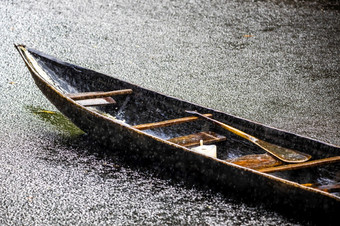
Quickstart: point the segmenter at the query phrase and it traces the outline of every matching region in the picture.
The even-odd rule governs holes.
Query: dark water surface
[[[199,186],[160,176],[151,169],[126,162],[90,139],[61,116],[36,87],[22,61],[14,48],[12,43],[21,43],[58,57],[66,61],[106,73],[136,84],[206,106],[326,142],[340,145],[339,127],[340,123],[340,60],[340,14],[338,1],[262,1],[113,1],[109,0],[85,1],[57,1],[1,0],[0,11],[0,166],[0,225],[85,225],[89,224],[128,225],[184,225],[298,225],[303,223],[256,205],[248,204]]]

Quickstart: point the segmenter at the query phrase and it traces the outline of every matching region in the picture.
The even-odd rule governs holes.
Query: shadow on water
[[[132,155],[122,150],[113,150],[78,128],[64,116],[58,112],[46,110],[39,107],[27,106],[28,110],[40,119],[56,127],[63,134],[54,138],[52,143],[45,147],[48,154],[40,158],[51,164],[64,165],[85,165],[86,168],[99,176],[104,180],[116,178],[116,173],[128,169],[139,174],[141,177],[161,179],[165,184],[176,187],[182,187],[186,189],[194,189],[208,197],[213,194],[222,195],[225,200],[230,203],[244,203],[250,208],[266,211],[267,210],[273,210],[279,213],[283,217],[292,222],[314,224],[303,217],[298,217],[295,212],[293,215],[285,210],[281,210],[276,207],[274,209],[266,204],[260,203],[248,196],[245,196],[234,189],[216,186],[198,176],[189,172],[178,171],[173,167],[166,167],[156,162],[145,159],[140,156]]]

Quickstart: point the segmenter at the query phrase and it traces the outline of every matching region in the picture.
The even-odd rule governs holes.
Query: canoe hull
[[[19,50],[36,84],[51,103],[77,126],[84,131],[90,134],[113,151],[117,150],[130,157],[150,164],[177,174],[183,174],[185,179],[189,177],[210,185],[214,189],[227,193],[232,193],[254,202],[261,202],[286,214],[310,219],[315,222],[319,221],[326,224],[331,223],[336,219],[340,209],[340,199],[328,193],[305,187],[293,182],[276,177],[220,160],[193,153],[178,145],[172,144],[166,141],[113,121],[106,117],[89,110],[64,95],[49,84],[37,73],[25,59],[20,49]],[[193,107],[204,112],[214,114],[214,118],[227,120],[245,131],[262,136],[266,136],[267,140],[273,139],[291,148],[298,148],[299,150],[310,149],[316,153],[323,152],[326,157],[334,155],[338,150],[338,148],[313,140],[270,128],[219,112],[169,97],[169,101],[181,103],[185,107]],[[139,89],[133,86],[134,89]]]

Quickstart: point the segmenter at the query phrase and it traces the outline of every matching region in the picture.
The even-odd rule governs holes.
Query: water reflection
[[[35,115],[40,119],[45,120],[43,121],[47,122],[56,127],[56,129],[62,131],[68,135],[73,137],[74,136],[78,136],[82,134],[84,134],[84,132],[77,127],[63,115],[59,112],[55,111],[47,110],[40,107],[36,107],[31,105],[28,105],[24,107],[29,111]]]

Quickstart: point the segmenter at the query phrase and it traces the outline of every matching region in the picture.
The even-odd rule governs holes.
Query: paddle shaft
[[[207,117],[204,115],[197,112],[186,111],[189,113],[193,113],[199,115],[199,116],[208,120],[215,123],[216,124],[229,131],[239,136],[252,142],[256,142],[258,139],[242,131],[230,126],[226,124],[211,118]]]
[[[281,160],[288,163],[298,163],[308,161],[311,157],[310,155],[293,150],[281,147],[277,145],[269,143],[265,141],[259,139],[244,132],[214,119],[205,116],[195,111],[185,111],[188,113],[199,115],[199,116],[208,120],[237,135],[255,144],[260,147],[264,150]]]

